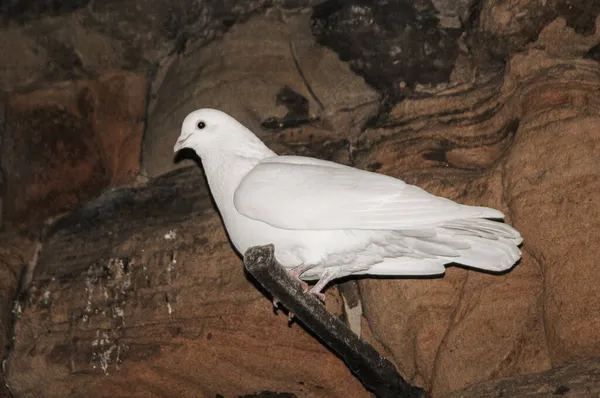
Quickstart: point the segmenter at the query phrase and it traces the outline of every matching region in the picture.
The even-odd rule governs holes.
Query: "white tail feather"
[[[518,246],[522,243],[522,238],[518,231],[509,225],[500,222],[484,219],[470,218],[446,222],[435,229],[435,236],[431,236],[430,230],[424,230],[423,234],[418,231],[395,231],[395,242],[402,242],[402,247],[409,249],[402,253],[393,253],[388,249],[383,248],[385,260],[372,266],[364,273],[384,275],[431,275],[443,273],[445,269],[444,264],[455,263],[471,267],[494,272],[500,272],[511,268],[521,258],[521,252]]]
[[[374,265],[369,269],[361,273],[375,275],[398,276],[406,275],[404,276],[434,275],[442,274],[445,272],[444,261],[439,259],[422,259],[403,257],[398,258],[387,258],[383,261]]]
[[[511,268],[521,257],[521,251],[515,243],[505,238],[500,238],[497,240],[491,240],[480,237],[469,237],[464,240],[471,245],[470,249],[462,251],[460,257],[451,259],[455,262],[467,266],[495,272],[500,272]]]

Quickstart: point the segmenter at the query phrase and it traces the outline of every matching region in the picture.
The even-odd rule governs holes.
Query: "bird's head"
[[[194,111],[187,115],[182,124],[181,133],[174,147],[175,153],[186,147],[194,151],[201,157],[205,154],[217,152],[239,152],[252,151],[257,149],[270,151],[264,145],[252,132],[234,118],[223,112],[215,109],[205,108]]]
[[[191,149],[200,155],[203,150],[219,146],[221,142],[225,142],[230,131],[234,132],[240,128],[245,129],[239,122],[222,111],[206,108],[193,111],[187,115],[182,124],[180,135],[174,147],[174,152],[187,148]]]

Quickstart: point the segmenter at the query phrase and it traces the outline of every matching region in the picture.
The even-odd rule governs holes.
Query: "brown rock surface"
[[[596,28],[598,18],[600,14],[600,3],[594,1],[580,0],[567,1],[563,0],[484,0],[480,3],[472,37],[477,50],[490,54],[495,58],[499,58],[507,60],[514,54],[522,51],[538,40],[538,34],[555,20],[562,20],[576,34],[583,38],[597,35]],[[573,42],[564,40],[565,36],[559,37],[560,42],[567,45],[554,45],[555,48],[573,48]]]
[[[376,112],[378,94],[359,77],[329,49],[317,45],[309,29],[309,14],[281,14],[274,12],[266,16],[259,15],[242,24],[236,25],[220,40],[203,47],[189,45],[187,51],[167,64],[159,73],[149,110],[148,125],[143,147],[143,167],[149,176],[155,176],[190,163],[173,164],[172,148],[180,132],[181,122],[188,113],[198,108],[207,107],[217,108],[230,113],[277,150],[298,152],[298,148],[314,148],[319,151],[331,144],[334,152],[340,144],[345,149],[349,144],[341,142],[357,134],[367,117]],[[289,112],[292,120],[300,123],[299,128],[284,132],[270,131],[261,124],[269,119],[284,119]],[[279,97],[286,86],[295,94],[295,102],[285,105],[286,100]],[[306,123],[318,118],[317,122],[310,125]],[[285,145],[294,142],[293,150]]]
[[[452,267],[442,280],[362,280],[361,285],[364,310],[373,336],[383,344],[411,380],[431,390],[435,397],[479,381],[539,371],[580,359],[600,356],[598,284],[599,265],[595,251],[588,248],[600,246],[600,203],[597,199],[600,154],[600,65],[595,62],[552,56],[537,48],[513,57],[502,82],[493,82],[476,90],[457,87],[430,99],[402,102],[391,112],[388,124],[401,126],[368,131],[361,136],[362,147],[356,157],[358,166],[402,177],[435,193],[469,204],[488,205],[502,210],[525,238],[523,261],[504,276],[488,275]]]
[[[0,359],[4,359],[7,355],[7,351],[12,345],[11,339],[13,335],[13,321],[20,316],[22,308],[18,305],[13,305],[14,301],[17,297],[20,281],[25,278],[24,270],[37,260],[37,252],[40,246],[36,241],[35,233],[23,231],[19,233],[6,233],[0,234]],[[4,382],[4,374],[0,371],[0,397],[10,396]]]
[[[26,86],[36,82],[43,76],[48,62],[48,58],[46,53],[36,42],[34,38],[22,34],[21,29],[9,28],[5,28],[0,35],[0,52],[3,54],[11,54],[11,56],[5,56],[3,62],[3,70],[0,76],[0,86],[3,90],[10,90],[19,86]]]
[[[526,398],[558,397],[558,396],[587,398],[600,396],[600,360],[594,359],[579,362],[566,366],[539,373],[490,381],[476,384],[463,390],[455,391],[444,398],[460,398],[483,397],[494,398],[498,397],[509,398]]]
[[[139,156],[145,110],[148,81],[145,77],[127,73],[116,73],[102,76],[94,80],[83,80],[59,84],[32,92],[8,94],[6,102],[6,125],[2,134],[1,165],[4,175],[3,222],[6,227],[16,227],[39,221],[70,209],[75,204],[86,201],[96,196],[108,187],[131,182],[139,172]]]
[[[527,250],[540,266],[543,277],[544,319],[546,323],[546,332],[552,363],[559,366],[581,358],[600,357],[600,340],[598,333],[600,329],[600,287],[596,280],[600,274],[600,263],[594,249],[600,246],[600,180],[600,65],[595,62],[569,62],[569,68],[560,60],[534,52],[531,59],[516,58],[510,66],[518,76],[516,84],[522,87],[523,117],[520,130],[515,139],[515,144],[506,161],[506,195],[516,226],[528,239]],[[544,64],[546,71],[541,77],[531,73],[531,60]],[[537,77],[535,85],[526,83]]]
[[[168,396],[195,397],[234,396],[267,390],[294,393],[298,396],[328,397],[333,396],[364,397],[369,396],[343,363],[297,325],[288,328],[287,316],[274,316],[271,302],[246,278],[242,262],[231,249],[218,217],[213,209],[201,173],[195,168],[176,171],[156,180],[146,187],[112,191],[58,221],[49,231],[35,271],[33,282],[15,331],[15,347],[8,361],[7,382],[15,396],[65,397],[75,391],[81,396]]]
[[[192,3],[175,0],[144,0],[91,2],[87,0],[41,1],[17,1],[3,2],[0,11],[0,53],[5,55],[0,73],[0,90],[9,91],[25,87],[34,87],[73,78],[83,79],[118,70],[152,74],[167,55],[182,51],[189,39],[204,43],[222,34],[237,19],[264,7],[267,2],[263,0],[240,0],[234,1],[208,0]],[[298,5],[308,7],[313,0],[307,0]]]

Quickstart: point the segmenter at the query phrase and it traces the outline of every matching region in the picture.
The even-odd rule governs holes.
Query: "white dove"
[[[495,209],[462,205],[448,199],[436,196],[396,178],[314,158],[298,156],[278,156],[248,129],[226,113],[212,109],[198,109],[184,119],[180,135],[174,147],[175,153],[184,148],[193,149],[201,159],[210,188],[232,243],[241,254],[253,246],[273,244],[277,261],[299,280],[319,280],[309,291],[322,298],[321,290],[332,280],[350,275],[366,275],[409,276],[444,274],[446,265],[453,263],[495,272],[506,271],[520,259],[521,234],[511,226],[491,219],[503,219],[503,214]]]

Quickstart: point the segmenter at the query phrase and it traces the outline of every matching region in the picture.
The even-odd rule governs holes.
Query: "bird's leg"
[[[322,301],[325,302],[325,295],[321,292],[326,285],[335,277],[335,272],[326,271],[319,280],[319,281],[307,292],[314,295]]]
[[[299,279],[299,276],[306,271],[316,266],[313,265],[311,266],[301,265],[289,271],[289,274],[299,281],[303,287],[304,293],[309,293],[314,295],[318,298],[323,302],[325,301],[325,295],[320,291],[336,276],[337,272],[326,271],[319,280],[313,287],[309,289],[307,284]],[[294,313],[290,311],[288,315],[288,321],[292,322],[294,317]],[[273,303],[276,308],[278,300],[274,297]]]
[[[300,275],[309,270],[315,267],[317,265],[306,265],[302,264],[287,271],[290,276],[298,282],[299,282],[305,293],[309,288],[308,284],[300,279]],[[274,297],[272,302],[274,307],[277,308],[279,300]]]
[[[304,291],[308,290],[308,284],[300,279],[300,276],[305,272],[315,267],[317,265],[300,265],[288,271],[288,274],[293,277],[293,278],[299,282]]]

